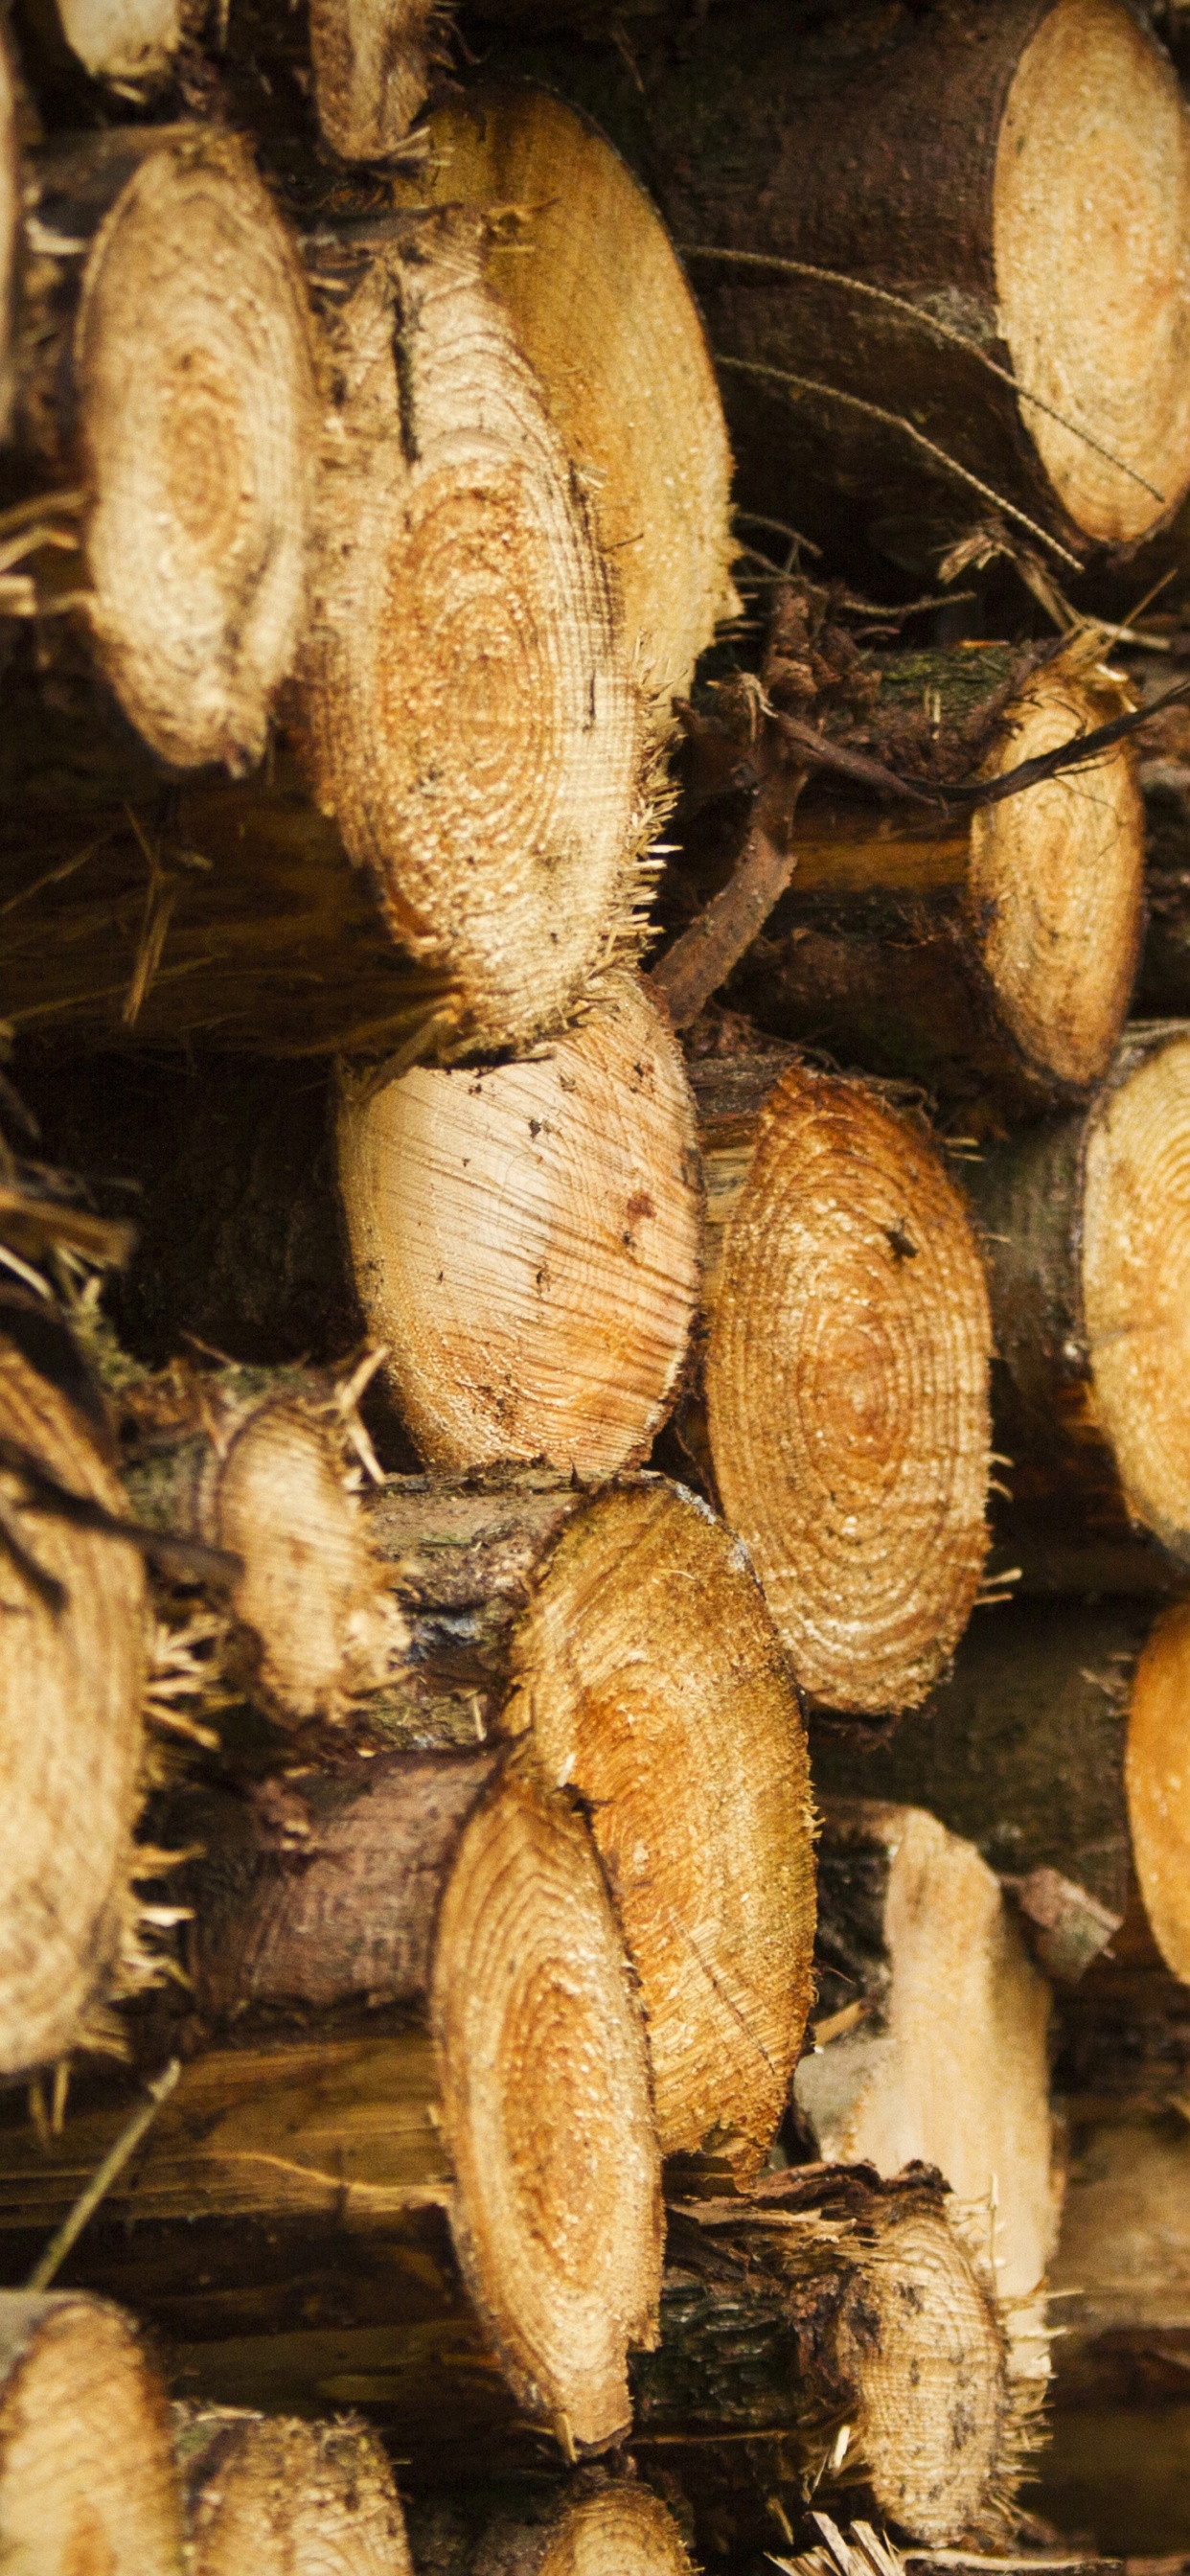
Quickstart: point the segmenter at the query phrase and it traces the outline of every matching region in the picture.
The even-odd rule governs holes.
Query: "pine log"
[[[1130,1522],[1150,1531],[1180,1564],[1190,1560],[1185,1459],[1190,1438],[1183,1358],[1186,1281],[1187,1134],[1190,1127],[1190,1038],[1180,1023],[1135,1024],[1128,1029],[1109,1074],[1086,1110],[990,1147],[963,1172],[984,1233],[998,1364],[993,1379],[998,1446],[1011,1458],[1013,1493],[1025,1506],[1057,1495],[1101,1534],[1124,1533]]]
[[[464,1485],[398,1478],[372,1496],[367,1511],[368,1543],[387,1571],[408,1629],[408,1656],[356,1712],[355,1740],[362,1749],[475,1745],[477,1737],[513,1737],[546,1787],[578,1798],[590,1819],[645,2008],[658,2134],[666,2156],[709,2150],[741,2173],[762,2163],[781,2118],[809,2007],[814,1910],[812,1838],[805,1747],[795,1688],[757,1583],[730,1534],[683,1489],[645,1477],[588,1498],[570,1483],[541,1474]],[[317,1562],[307,1564],[308,1620],[320,1626]],[[203,1839],[203,1827],[178,1820],[182,1840]]]
[[[594,969],[639,936],[632,911],[643,883],[637,861],[651,833],[643,711],[614,574],[599,544],[581,484],[509,318],[483,283],[481,217],[451,209],[388,219],[370,254],[329,243],[316,257],[327,311],[337,396],[328,425],[312,577],[312,615],[300,668],[301,735],[318,804],[335,817],[351,860],[370,871],[389,928],[419,962],[448,969],[454,980],[455,1050],[524,1047],[572,1011]]]
[[[193,2058],[107,2202],[112,2217],[183,2225],[185,2282],[201,2296],[201,2227],[236,2225],[236,2279],[249,2281],[252,2236],[306,2243],[320,2221],[373,2232],[389,2338],[419,2324],[408,2358],[458,2432],[477,2378],[574,2454],[619,2440],[627,2421],[626,2351],[654,2331],[660,2260],[659,2171],[642,2022],[598,1860],[582,1820],[516,1773],[500,1750],[372,1760],[291,1781],[266,1781],[251,1799],[214,1792],[186,1808],[208,1854],[193,1878],[198,1915],[192,1957],[199,2030],[212,2044]],[[109,2088],[44,2150],[31,2128],[5,2138],[9,2227],[41,2229],[73,2198],[128,2116]],[[89,2277],[110,2277],[99,2233],[85,2251]],[[163,2259],[154,2296],[137,2301],[151,2315],[171,2286]]]
[[[839,1061],[914,1079],[978,1115],[1028,1114],[1103,1077],[1118,1043],[1137,968],[1143,926],[1144,817],[1131,748],[1122,742],[1093,764],[957,818],[849,799],[839,779],[812,787],[798,806],[793,883],[733,978],[732,997],[773,1033],[823,1046]],[[1106,723],[1129,703],[1116,676],[1072,650],[1039,666],[998,711],[993,746],[978,766],[990,778]],[[939,730],[969,724],[982,696],[1013,685],[1010,654],[961,649],[884,660],[872,719],[876,744],[898,768],[896,727],[931,707]]]
[[[963,1202],[921,1122],[896,1113],[871,1085],[808,1071],[789,1051],[707,1058],[691,1065],[708,1187],[706,1441],[723,1512],[748,1545],[802,1687],[818,1702],[844,1712],[871,1713],[919,1706],[955,1648],[979,1591],[987,1545],[989,1315],[981,1255]]]
[[[560,2491],[544,2487],[512,2490],[491,2513],[485,2495],[428,2500],[409,2513],[411,2556],[416,2576],[692,2576],[692,2566],[674,2519],[660,2499],[641,2483],[585,2470]]]
[[[68,2293],[42,2296],[7,2291],[0,2296],[0,2553],[12,2576],[84,2576],[84,2571],[113,2571],[113,2576],[183,2576],[181,2515],[166,2405],[131,2321],[105,2302]]]
[[[428,122],[431,162],[397,181],[398,198],[501,210],[489,234],[486,276],[508,313],[542,384],[553,422],[584,479],[604,547],[618,567],[629,647],[638,660],[657,722],[667,725],[671,696],[688,688],[697,658],[736,604],[728,570],[732,548],[728,514],[731,460],[722,410],[698,311],[658,213],[605,137],[580,114],[544,89],[481,86],[436,108]]]
[[[1020,2473],[1020,2426],[1028,2411],[1024,2393],[1010,2384],[1004,2326],[995,2296],[951,2222],[938,2176],[917,2168],[882,2186],[869,2167],[811,2166],[765,2177],[750,2203],[703,2201],[671,2207],[660,2346],[635,2364],[636,2448],[678,2470],[705,2523],[770,2550],[811,2487],[825,2504],[842,2489],[911,2536],[943,2547],[995,2529]]]
[[[139,102],[159,90],[168,78],[183,43],[201,30],[204,0],[26,0],[34,37],[55,50],[65,46],[89,77],[106,85],[119,97]]]
[[[1182,1735],[1180,1696],[1189,1644],[1185,1607],[1170,1608],[1154,1625],[1148,1604],[1110,1601],[999,1605],[976,1620],[959,1648],[952,1676],[939,1687],[927,1710],[887,1742],[861,1747],[823,1725],[813,1743],[815,1782],[826,1795],[854,1793],[921,1806],[973,1843],[1018,1896],[1032,1944],[1050,1976],[1075,1981],[1118,1932],[1130,1905],[1138,1862],[1175,1914],[1181,1843],[1169,1776],[1177,1773]]]
[[[123,1440],[122,1473],[132,1512],[144,1525],[194,1538],[239,1560],[240,1570],[220,1600],[231,1621],[219,1655],[221,1673],[280,1725],[345,1724],[361,1698],[383,1686],[408,1647],[408,1631],[391,1589],[391,1576],[370,1536],[360,1495],[360,1452],[371,1458],[349,1385],[308,1371],[205,1370],[182,1363],[156,1377],[134,1370],[107,1351],[108,1377],[122,1380],[113,1396]]]
[[[1047,2347],[1027,2300],[1039,2290],[1056,2239],[1060,2200],[1048,2097],[1049,1989],[1032,1962],[998,1882],[974,1847],[918,1808],[845,1797],[827,1799],[819,1855],[819,2009],[813,2053],[802,2058],[795,2081],[795,2101],[824,2157],[849,2163],[867,2159],[888,2177],[916,2158],[940,2169],[956,2194],[958,2223],[1013,2310],[1013,2376],[1044,2379]]]
[[[250,2566],[264,2576],[370,2576],[414,2576],[404,2517],[389,2463],[377,2438],[351,2419],[310,2423],[237,2409],[175,2408],[175,2446],[183,2483],[189,2568],[194,2576],[239,2576]]]
[[[137,1851],[134,1838],[151,1763],[147,1727],[152,1642],[143,1559],[129,1542],[86,1523],[86,1509],[126,1514],[124,1494],[87,1421],[5,1335],[0,1341],[0,1598],[4,1637],[2,1709],[4,1793],[0,1920],[0,2075],[14,2078],[84,2048],[122,2048],[111,2004],[142,1989],[159,1971],[146,1940],[147,1917],[135,1892],[136,1877],[159,1873],[162,1855]],[[69,1518],[28,1472],[82,1499],[84,1519]]]
[[[577,1028],[531,1059],[468,1072],[417,1068],[383,1087],[347,1077],[337,1118],[337,1164],[355,1289],[369,1333],[387,1349],[387,1379],[420,1455],[435,1469],[466,1469],[513,1457],[544,1459],[583,1478],[603,1478],[642,1461],[669,1410],[682,1372],[698,1303],[702,1194],[694,1113],[680,1050],[647,985],[620,972],[604,978]]]
[[[1173,515],[1190,479],[1190,410],[1182,354],[1187,328],[1185,245],[1190,214],[1190,126],[1171,64],[1120,0],[1012,0],[990,16],[969,1],[961,7],[834,12],[710,11],[675,47],[665,31],[598,54],[529,42],[499,57],[583,98],[640,168],[696,278],[723,379],[744,500],[761,512],[796,525],[846,542],[862,531],[897,562],[924,570],[944,543],[990,515],[1067,567],[1097,546],[1130,548]],[[780,268],[785,260],[828,271],[826,279]]]
[[[49,545],[75,539],[74,578],[101,667],[131,722],[159,757],[181,769],[219,760],[235,771],[251,765],[264,750],[271,704],[293,665],[305,608],[306,552],[319,433],[314,348],[301,262],[242,142],[234,136],[183,126],[114,130],[63,145],[40,159],[35,172],[18,366],[17,433],[38,481],[52,483],[42,509]]]

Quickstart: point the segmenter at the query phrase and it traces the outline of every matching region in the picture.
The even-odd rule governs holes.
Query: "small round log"
[[[644,2485],[590,2471],[571,2483],[571,2492],[514,2495],[486,2519],[482,2500],[429,2503],[409,2515],[412,2556],[416,2576],[692,2576],[691,2562],[673,2518],[660,2499]]]
[[[994,2295],[952,2223],[938,2176],[918,2168],[882,2186],[870,2167],[809,2166],[764,2178],[750,2202],[704,2201],[671,2207],[660,2346],[636,2362],[637,2447],[677,2470],[700,2511],[742,2543],[773,2545],[773,2495],[797,2512],[810,2485],[829,2512],[836,2484],[862,2493],[878,2519],[938,2548],[993,2531],[1019,2475],[1021,2397],[1011,2391],[1004,2323]]]
[[[923,1702],[962,1634],[980,1586],[988,1538],[990,1317],[979,1246],[963,1202],[927,1133],[862,1082],[813,1073],[780,1053],[703,1060],[691,1066],[704,1151],[710,1235],[706,1293],[710,1316],[704,1375],[706,1432],[713,1475],[726,1517],[748,1545],[801,1685],[819,1703],[851,1714],[913,1708]]]
[[[362,270],[352,254],[330,333],[338,396],[328,430],[312,581],[312,616],[301,664],[301,724],[311,779],[323,810],[334,815],[350,857],[370,871],[392,932],[422,964],[450,971],[454,1051],[524,1047],[572,1010],[593,970],[621,943],[632,950],[641,851],[650,834],[642,705],[625,646],[619,601],[580,486],[510,320],[483,283],[480,220],[447,210],[408,220],[406,239],[386,235]],[[340,276],[333,248],[323,264],[324,298]]]
[[[305,609],[305,561],[318,437],[314,352],[304,279],[295,249],[240,139],[195,127],[114,131],[63,147],[38,164],[20,365],[18,424],[25,453],[82,491],[82,575],[96,655],[125,712],[151,749],[181,769],[215,761],[241,771],[263,752],[272,703],[294,660]]]
[[[696,661],[735,602],[728,571],[733,548],[729,519],[731,460],[721,405],[697,307],[657,211],[611,145],[578,111],[539,87],[481,87],[436,109],[429,121],[432,163],[397,184],[409,203],[439,200],[504,211],[489,240],[487,273],[540,379],[552,419],[582,475],[604,546],[618,569],[628,644],[662,730],[668,727],[671,697],[689,688]]]
[[[5,1782],[0,1871],[0,2073],[12,2078],[84,2048],[121,2046],[108,2005],[150,1980],[133,1889],[134,1837],[145,1786],[150,1633],[142,1558],[133,1545],[65,1516],[27,1471],[119,1516],[128,1509],[117,1480],[76,1408],[5,1339],[0,1342],[0,1600],[5,1646],[0,1711]]]
[[[8,2291],[0,2296],[0,2552],[14,2576],[79,2576],[82,2569],[133,2570],[140,2576],[182,2576],[181,2503],[172,2453],[168,2410],[131,2320],[107,2302],[70,2293],[43,2296]]]
[[[188,2561],[194,2576],[240,2576],[249,2564],[261,2576],[413,2576],[403,2513],[390,2466],[378,2440],[355,2421],[309,2422],[237,2409],[175,2408],[175,2446],[183,2485]]]
[[[1019,1925],[995,1875],[974,1847],[920,1808],[827,1796],[820,1853],[819,2002],[815,2049],[799,2063],[794,2095],[823,2156],[844,2163],[869,2160],[888,2177],[916,2158],[940,2169],[956,2195],[960,2224],[975,2255],[991,2267],[1001,2295],[1015,2302],[1013,2376],[1045,2377],[1046,2346],[1024,2301],[1037,2299],[1057,2233],[1061,2201],[1048,2098],[1049,1987],[1029,1957]]]
[[[1126,1760],[1127,1803],[1133,1859],[1148,1922],[1164,1961],[1182,1982],[1190,1982],[1190,1608],[1182,1602],[1160,1615],[1146,1640],[1133,1673],[1128,1704]]]
[[[47,16],[88,75],[126,97],[157,89],[168,78],[178,52],[201,15],[193,0],[49,0],[34,21]]]
[[[416,1069],[382,1088],[347,1080],[337,1122],[338,1173],[356,1291],[368,1329],[387,1350],[386,1374],[419,1452],[435,1469],[461,1469],[515,1457],[544,1459],[584,1478],[604,1478],[644,1458],[673,1401],[697,1308],[701,1226],[701,1183],[693,1107],[681,1055],[663,1012],[640,979],[618,972],[604,979],[579,1025],[528,1061],[466,1071]]]
[[[793,835],[796,863],[792,885],[734,978],[732,993],[764,1028],[826,1047],[839,1062],[916,1080],[983,1117],[1032,1113],[1103,1078],[1117,1045],[1133,986],[1143,930],[1144,817],[1132,752],[1125,741],[1087,766],[941,824],[908,808],[863,804],[823,781],[801,800]],[[1107,723],[1129,703],[1116,676],[1070,651],[1040,666],[1000,709],[981,775],[991,778]],[[1011,680],[1011,657],[992,649],[906,656],[883,663],[873,717],[874,745],[897,765],[897,725],[929,707],[939,725],[970,720],[973,698]]]
[[[318,122],[326,143],[346,160],[382,159],[398,151],[427,95],[439,8],[438,0],[310,0],[309,36]]]
[[[984,1234],[998,1365],[994,1378],[998,1444],[1013,1462],[1013,1493],[1026,1506],[1056,1491],[1103,1529],[1138,1523],[1183,1564],[1190,1562],[1190,1412],[1184,1363],[1190,1223],[1190,1034],[1177,1022],[1130,1026],[1107,1078],[1085,1110],[990,1147],[963,1170]]]

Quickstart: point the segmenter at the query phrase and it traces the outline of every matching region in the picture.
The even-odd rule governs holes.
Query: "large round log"
[[[467,1071],[416,1069],[382,1088],[347,1078],[337,1121],[337,1163],[355,1288],[368,1329],[387,1350],[386,1374],[420,1454],[435,1468],[460,1470],[514,1457],[544,1459],[588,1479],[607,1476],[644,1458],[673,1401],[697,1308],[702,1209],[694,1112],[680,1052],[661,1010],[641,980],[619,973],[604,979],[577,1027],[530,1060]]]
[[[1190,1444],[1183,1351],[1186,1331],[1187,1227],[1190,1222],[1190,1037],[1180,1023],[1131,1025],[1105,1081],[1085,1110],[989,1147],[963,1171],[984,1232],[998,1365],[993,1379],[999,1447],[1009,1456],[1014,1496],[1026,1506],[1057,1493],[1103,1531],[1138,1523],[1183,1564],[1190,1558],[1186,1465]]]
[[[987,1545],[989,1312],[980,1252],[962,1200],[924,1126],[890,1107],[873,1086],[806,1070],[787,1050],[703,1059],[691,1065],[709,1190],[708,1333],[704,1378],[708,1456],[725,1515],[748,1544],[802,1687],[822,1705],[857,1714],[915,1707],[925,1698],[961,1636],[979,1590]]]
[[[1131,748],[1122,742],[1086,766],[956,818],[862,801],[837,779],[810,787],[797,807],[792,884],[734,977],[731,995],[769,1031],[826,1048],[838,1062],[914,1079],[991,1124],[1085,1089],[1107,1072],[1131,996],[1143,931],[1144,819]],[[990,779],[1110,721],[1128,702],[1117,678],[1082,653],[1066,652],[1014,684],[1013,656],[992,648],[893,657],[870,665],[879,688],[863,735],[878,758],[904,773],[926,721],[941,743],[972,745],[979,774]]]
[[[171,2448],[168,2409],[131,2320],[103,2301],[70,2293],[43,2295],[6,2292],[0,2297],[0,2551],[15,2576],[78,2576],[81,2569],[137,2570],[137,2576],[181,2576],[183,2562],[180,2501]]]
[[[662,729],[668,724],[671,696],[689,687],[696,660],[735,603],[728,572],[732,548],[728,515],[731,462],[723,416],[697,307],[657,212],[606,138],[579,113],[542,88],[519,85],[480,88],[437,108],[428,122],[432,162],[398,183],[407,202],[443,201],[503,212],[490,237],[486,270],[542,383],[553,421],[584,478],[603,543],[618,568],[627,636]]]
[[[388,2460],[377,2438],[353,2421],[314,2422],[265,2416],[251,2411],[182,2406],[175,2409],[175,2445],[183,2486],[189,2567],[195,2576],[239,2576],[249,2564],[263,2576],[413,2576],[403,2512]]]
[[[101,666],[132,723],[160,758],[182,769],[217,760],[238,771],[260,758],[277,689],[292,668],[305,611],[306,550],[319,436],[314,350],[302,265],[243,142],[231,135],[185,127],[116,130],[60,147],[37,164],[18,385],[17,429],[28,457],[70,486],[81,553],[76,579]]]
[[[151,1636],[143,1561],[134,1545],[87,1524],[88,1511],[126,1515],[127,1501],[91,1429],[74,1406],[6,1338],[0,1342],[0,1597],[4,1647],[0,1692],[4,1777],[0,1920],[0,2074],[17,2077],[86,2047],[122,2047],[110,2005],[149,1982],[153,1974],[134,1888],[136,1830],[145,1787]]]
[[[572,1010],[595,967],[634,942],[633,908],[643,884],[637,859],[651,833],[642,707],[614,581],[569,457],[510,321],[482,281],[481,221],[449,209],[391,227],[365,264],[328,246],[321,270],[325,295],[341,294],[330,332],[337,396],[328,432],[312,578],[312,614],[301,664],[301,729],[314,790],[356,863],[369,870],[391,931],[419,961],[450,974],[455,1051],[525,1046]]]
[[[889,2177],[917,2158],[940,2169],[955,2193],[960,2227],[1011,2308],[1013,2377],[1044,2380],[1047,2366],[1041,2287],[1056,2238],[1062,2196],[1049,2107],[1049,1989],[1027,1952],[1018,1923],[995,1876],[974,1846],[921,1809],[847,1795],[826,1799],[819,1857],[818,2004],[814,2049],[798,2065],[794,2099],[823,2157],[845,2163],[868,2160]],[[853,1785],[867,1787],[866,1767],[852,1766]]]
[[[1173,513],[1190,480],[1190,407],[1185,378],[1190,129],[1173,67],[1120,0],[1013,0],[990,17],[976,6],[781,19],[710,10],[680,49],[659,35],[598,56],[532,44],[504,54],[582,97],[623,142],[653,189],[702,294],[749,507],[846,540],[861,530],[895,559],[921,568],[948,538],[993,515],[1068,567],[1096,546],[1131,547]]]

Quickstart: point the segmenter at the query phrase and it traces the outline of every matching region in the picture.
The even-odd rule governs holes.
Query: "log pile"
[[[28,2576],[540,2576],[924,2576],[928,2568],[1086,2570],[1190,2547],[1175,2478],[1190,2339],[1190,982],[1184,978],[1190,801],[1190,125],[1173,7],[1144,22],[1124,0],[821,0],[580,10],[562,0],[391,0],[16,0],[0,31],[0,1844],[0,2563]]]

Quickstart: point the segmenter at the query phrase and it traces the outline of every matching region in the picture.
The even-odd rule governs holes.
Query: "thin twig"
[[[715,366],[773,382],[788,389],[817,396],[859,412],[904,435],[943,468],[1016,523],[1078,573],[1083,568],[1078,559],[1040,525],[953,458],[908,419],[843,389],[756,361],[735,358],[715,352]]]
[[[908,299],[847,274],[782,256],[699,245],[680,245],[684,256],[786,273],[844,287],[848,291],[891,308],[974,358],[978,365],[1008,387],[1018,399],[1040,410],[1119,472],[1134,481],[1164,508],[1166,496],[1142,475],[1048,401],[1023,387],[1009,368],[1004,368],[967,336]]]
[[[46,2248],[29,2277],[26,2289],[38,2293],[48,2288],[93,2213],[132,2156],[166,2099],[176,2087],[181,2073],[181,2060],[173,2057],[159,2075],[147,2082],[147,2100],[137,2109]]]

